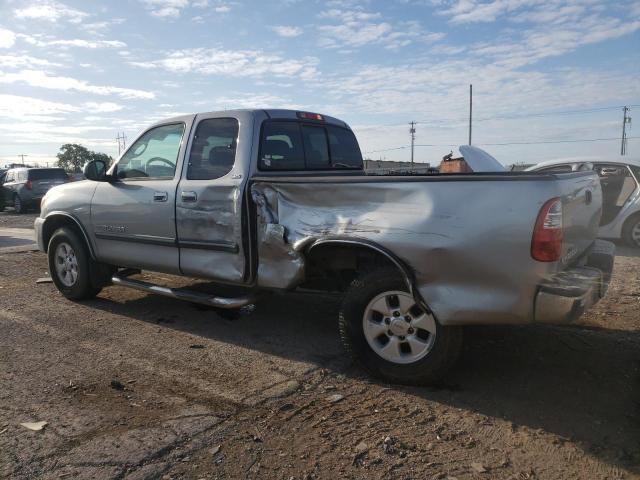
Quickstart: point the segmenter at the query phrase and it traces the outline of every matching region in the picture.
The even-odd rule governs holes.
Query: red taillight
[[[31,180],[27,180],[25,183],[25,188],[28,190],[32,190],[32,182]]]
[[[559,260],[561,255],[563,236],[563,212],[561,199],[557,198],[553,198],[546,202],[542,207],[538,215],[533,232],[531,247],[531,255],[533,259],[543,262],[551,262]]]
[[[316,113],[306,112],[297,112],[297,114],[298,118],[303,119],[309,120],[324,121],[324,119],[322,115]]]

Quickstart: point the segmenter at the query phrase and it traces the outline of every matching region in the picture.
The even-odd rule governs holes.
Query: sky
[[[438,164],[442,156],[468,142],[469,84],[473,84],[473,144],[485,149],[503,163],[534,162],[556,158],[616,158],[619,154],[624,104],[631,106],[630,116],[640,122],[640,1],[544,0],[272,0],[268,1],[236,0],[0,0],[0,164],[19,161],[18,154],[26,154],[25,162],[53,162],[62,143],[81,143],[90,149],[118,156],[116,136],[124,131],[129,143],[149,124],[174,115],[237,108],[291,108],[333,115],[351,124],[367,159],[410,160],[409,121],[416,121],[415,161]],[[640,126],[630,125],[627,151],[636,157],[640,154]]]

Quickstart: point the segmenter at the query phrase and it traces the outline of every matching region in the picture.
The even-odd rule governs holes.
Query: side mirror
[[[108,167],[107,163],[101,160],[92,160],[85,164],[83,169],[83,173],[86,179],[94,181],[107,181],[107,174],[106,174]]]

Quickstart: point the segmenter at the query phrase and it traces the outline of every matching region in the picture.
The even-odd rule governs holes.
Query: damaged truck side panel
[[[305,257],[308,247],[318,240],[329,238],[351,239],[364,245],[371,242],[397,254],[403,263],[413,269],[416,290],[443,325],[495,323],[526,323],[533,320],[534,299],[539,283],[558,270],[558,265],[533,261],[529,252],[533,225],[541,206],[547,199],[558,195],[556,183],[533,177],[520,177],[507,181],[499,176],[458,178],[456,182],[434,179],[389,178],[381,182],[364,181],[355,177],[287,179],[255,178],[252,187],[253,198],[262,197],[265,205],[259,211],[258,245],[260,262],[257,282],[260,287],[289,289],[299,284],[304,277]],[[588,188],[600,195],[593,178],[588,177],[575,185],[572,196],[579,197]],[[593,208],[580,236],[593,235],[599,216],[598,208]],[[501,196],[491,195],[490,191],[501,191]]]

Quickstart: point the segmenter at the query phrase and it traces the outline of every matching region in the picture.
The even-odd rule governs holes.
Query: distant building
[[[411,162],[401,161],[376,160],[368,159],[364,159],[364,165],[365,171],[369,174],[389,175],[390,174],[405,174],[418,173],[422,174],[429,173],[435,173],[438,171],[431,167],[429,163],[414,162],[412,169]]]
[[[453,158],[453,154],[451,153],[444,156],[440,164],[439,169],[439,173],[470,173],[474,171],[471,168],[467,163],[463,157]]]

